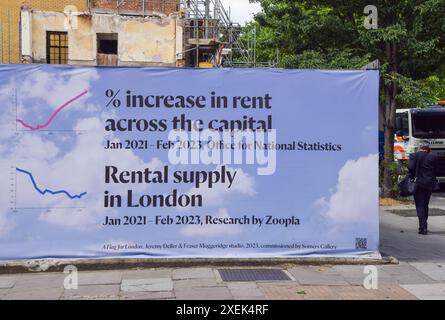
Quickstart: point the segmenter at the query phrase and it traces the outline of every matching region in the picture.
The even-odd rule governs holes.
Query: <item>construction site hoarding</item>
[[[0,168],[3,178],[0,183],[0,260],[143,257],[172,258],[353,257],[379,257],[378,162],[378,107],[379,73],[373,70],[332,71],[308,70],[139,68],[108,68],[43,65],[0,65]]]

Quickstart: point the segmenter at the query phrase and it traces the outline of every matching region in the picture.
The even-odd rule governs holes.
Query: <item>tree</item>
[[[385,154],[383,162],[383,175],[382,186],[384,196],[390,196],[393,188],[390,169],[394,159],[393,146],[396,108],[401,107],[419,107],[414,104],[430,104],[434,102],[427,99],[440,98],[445,99],[443,87],[443,69],[445,65],[445,0],[405,0],[401,1],[389,0],[376,0],[372,2],[378,10],[378,28],[369,30],[364,27],[365,16],[364,9],[370,1],[329,0],[253,0],[262,4],[263,12],[256,15],[254,23],[246,28],[256,26],[258,37],[258,56],[262,59],[274,59],[272,52],[279,48],[280,52],[280,66],[287,68],[359,68],[376,59],[381,62],[381,92],[380,111],[385,133]]]

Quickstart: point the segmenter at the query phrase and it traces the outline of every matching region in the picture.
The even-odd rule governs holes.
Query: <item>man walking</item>
[[[429,203],[432,193],[438,186],[437,177],[436,177],[438,169],[438,157],[430,152],[429,141],[421,141],[419,151],[411,155],[408,166],[410,177],[412,179],[416,178],[416,187],[414,196],[417,214],[419,221],[419,234],[427,235],[427,226]]]

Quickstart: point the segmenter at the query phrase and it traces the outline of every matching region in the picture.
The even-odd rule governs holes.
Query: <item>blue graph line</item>
[[[60,194],[64,194],[71,199],[79,199],[86,195],[87,193],[88,192],[84,192],[78,195],[72,195],[66,191],[65,190],[53,191],[46,189],[42,191],[37,185],[32,173],[22,169],[16,167],[16,171],[23,173],[29,176],[33,185],[33,186],[41,195],[45,195],[47,193],[54,195]]]

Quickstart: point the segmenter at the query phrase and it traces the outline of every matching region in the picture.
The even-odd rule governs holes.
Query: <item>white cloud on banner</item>
[[[73,69],[64,71],[63,73],[50,73],[38,70],[31,72],[29,76],[16,87],[20,87],[20,96],[30,100],[34,98],[43,100],[49,105],[47,106],[55,109],[59,108],[61,104],[86,90],[89,90],[92,82],[98,80],[99,76],[97,72],[94,68],[75,68]]]
[[[350,160],[340,169],[336,190],[328,199],[324,198],[317,200],[316,205],[321,206],[327,217],[336,222],[345,223],[353,223],[362,221],[367,222],[374,221],[376,213],[378,210],[378,154],[372,154],[366,157],[362,157],[357,160]]]

